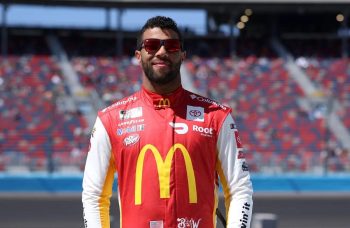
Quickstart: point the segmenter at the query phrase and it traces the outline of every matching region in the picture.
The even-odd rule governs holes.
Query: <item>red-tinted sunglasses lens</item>
[[[165,48],[168,52],[176,52],[180,50],[181,49],[181,45],[179,40],[177,39],[169,39],[165,40],[155,39],[147,39],[143,41],[143,46],[148,53],[154,53],[158,51],[163,44]]]
[[[158,51],[161,45],[161,40],[157,39],[147,39],[143,41],[143,46],[148,53],[153,53]]]
[[[164,45],[165,49],[169,52],[176,52],[180,50],[181,49],[181,45],[179,40],[177,39],[169,39],[164,41]]]

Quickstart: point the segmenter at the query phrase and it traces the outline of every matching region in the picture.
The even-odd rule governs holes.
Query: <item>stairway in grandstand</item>
[[[86,90],[81,84],[78,76],[76,72],[71,65],[66,53],[56,36],[52,35],[48,35],[47,39],[50,49],[57,59],[62,72],[66,82],[70,90],[72,99],[67,99],[67,104],[71,104],[70,106],[74,109],[79,109],[83,114],[88,122],[90,129],[92,129],[96,116],[98,110],[102,109],[105,106],[95,90],[93,89]]]
[[[325,118],[326,124],[329,129],[336,137],[340,141],[344,147],[350,149],[350,135],[349,131],[347,127],[339,117],[337,114],[337,111],[342,108],[340,103],[337,98],[332,95],[326,94],[326,89],[321,85],[316,86],[312,80],[311,82],[312,75],[309,75],[304,71],[296,64],[294,59],[290,53],[286,49],[277,39],[271,39],[271,45],[274,49],[286,62],[286,67],[289,71],[291,76],[298,84],[300,88],[304,91],[305,97],[300,99],[299,103],[302,107],[304,109],[311,113],[315,111],[321,111],[313,109],[316,108],[323,107],[324,109],[322,114],[322,118]]]

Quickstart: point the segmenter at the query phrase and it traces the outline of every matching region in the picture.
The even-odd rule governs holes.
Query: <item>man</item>
[[[184,90],[181,85],[180,66],[185,57],[182,38],[175,22],[170,18],[158,16],[148,20],[141,30],[137,40],[138,48],[135,55],[143,69],[142,89],[134,94],[113,104],[99,113],[91,137],[91,147],[87,158],[83,183],[83,202],[86,227],[92,228],[109,227],[109,211],[114,173],[118,174],[118,194],[120,210],[120,228],[134,228],[190,227],[209,228],[216,227],[216,209],[218,205],[218,179],[222,182],[226,208],[227,227],[234,228],[249,227],[252,213],[252,185],[234,120],[231,115],[231,109],[209,99]]]

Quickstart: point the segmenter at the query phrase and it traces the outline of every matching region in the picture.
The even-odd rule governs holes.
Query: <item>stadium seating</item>
[[[350,80],[350,59],[346,58],[303,58],[306,64],[302,65],[307,73],[310,77],[317,85],[320,88],[324,91],[325,95],[330,96],[339,101],[343,108],[344,109],[339,110],[338,114],[348,129],[350,129],[350,86],[349,88]]]
[[[85,132],[87,126],[86,122],[78,112],[66,112],[59,110],[56,104],[57,99],[66,91],[60,71],[52,58],[46,55],[28,55],[16,56],[18,55],[5,58],[0,58],[0,114],[1,118],[0,133],[0,143],[1,151],[0,168],[5,171],[18,170],[45,171],[49,169],[53,171],[58,171],[62,164],[72,164],[80,170],[85,158],[88,141]]]
[[[133,58],[125,57],[120,57],[116,58],[110,57],[88,57],[71,57],[71,63],[78,75],[82,85],[87,88],[96,89],[98,93],[106,104],[109,105],[127,95],[131,94],[140,88],[141,84],[141,69],[138,64],[135,63]]]

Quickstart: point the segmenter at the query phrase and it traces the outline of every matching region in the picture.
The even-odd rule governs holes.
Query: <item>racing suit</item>
[[[91,135],[89,151],[84,172],[82,202],[83,200],[85,226],[91,228],[110,227],[109,214],[111,192],[115,173],[117,173],[119,206],[120,210],[120,227],[127,228],[195,227],[204,228],[216,227],[216,209],[218,205],[219,179],[222,183],[226,209],[227,227],[232,228],[250,227],[250,223],[253,205],[252,198],[252,186],[248,169],[245,160],[243,150],[235,123],[231,115],[231,109],[214,101],[190,92],[180,87],[174,93],[164,96],[149,92],[144,88],[134,94],[119,101],[99,112]]]

